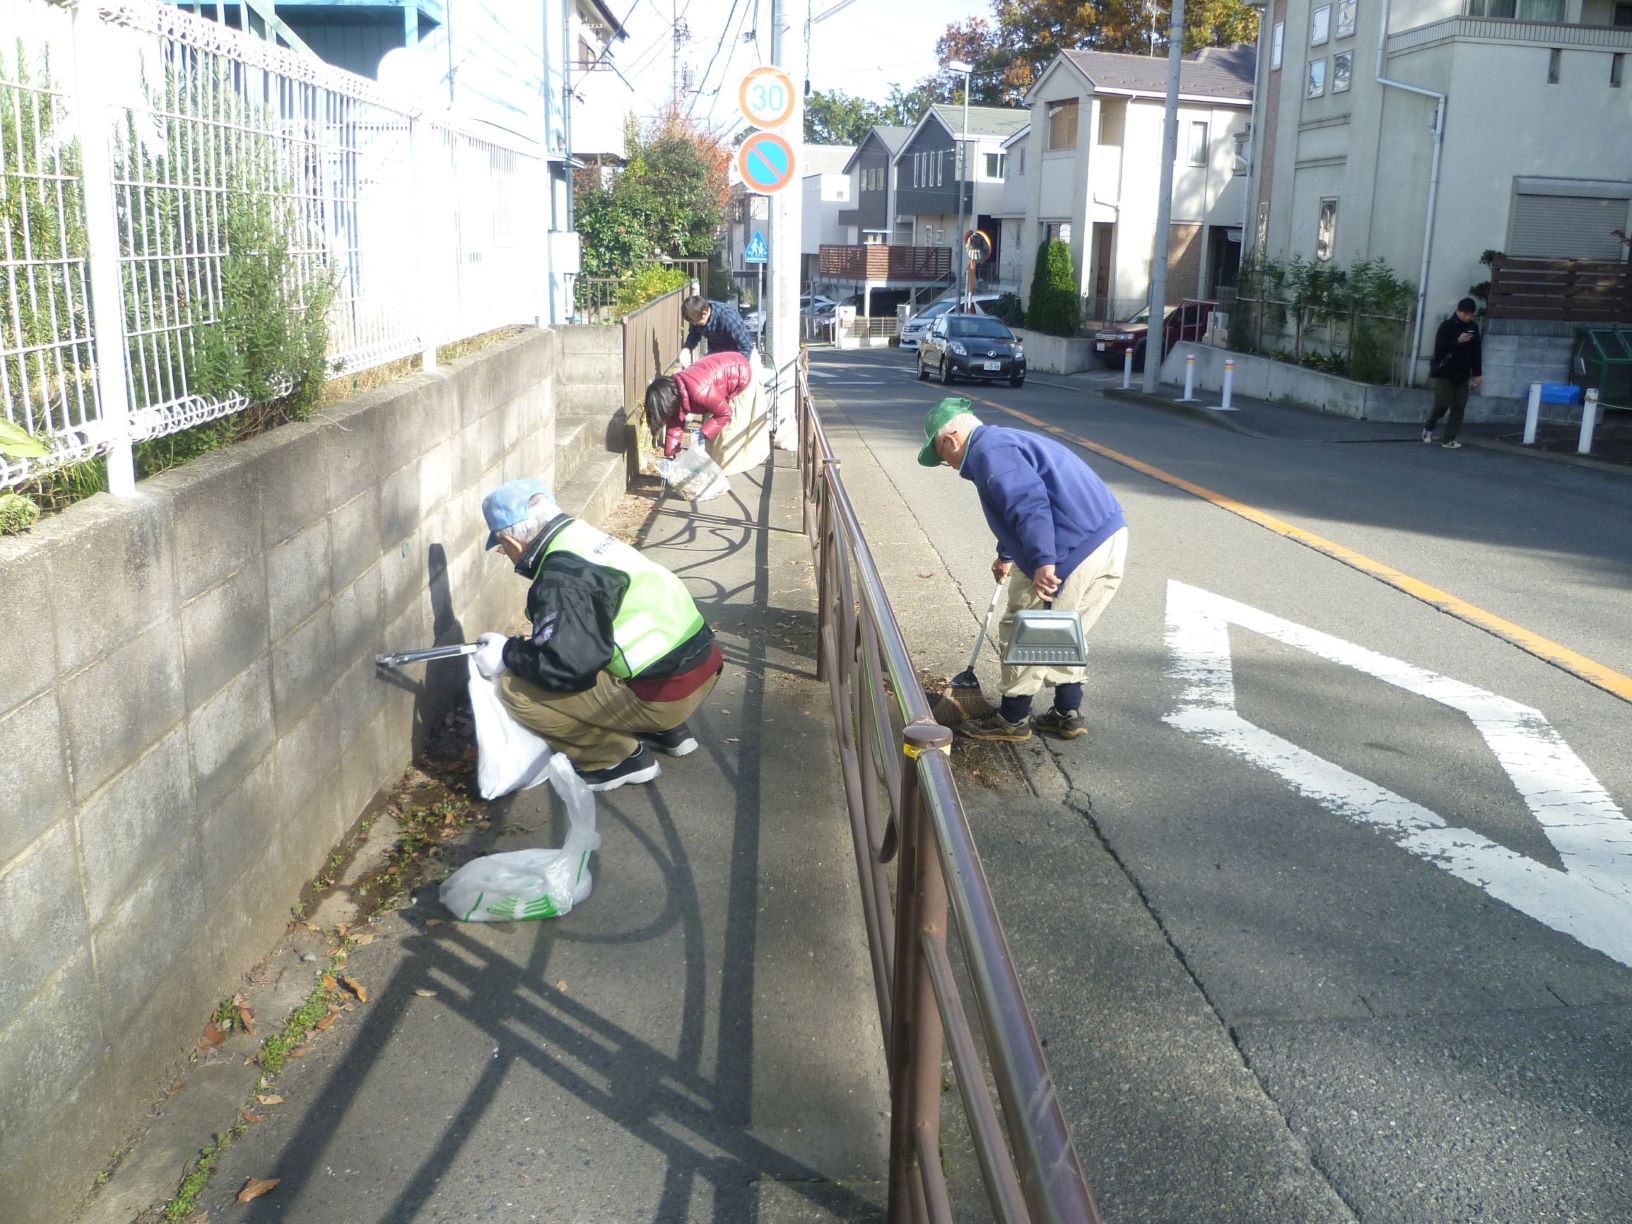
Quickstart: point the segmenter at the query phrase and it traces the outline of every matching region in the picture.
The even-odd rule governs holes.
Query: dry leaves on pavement
[[[236,1197],[236,1201],[241,1203],[251,1201],[268,1193],[279,1184],[280,1178],[265,1179],[249,1178]]]

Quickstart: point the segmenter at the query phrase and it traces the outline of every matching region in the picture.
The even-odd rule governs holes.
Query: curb
[[[1464,445],[1514,455],[1584,468],[1619,476],[1632,476],[1632,466],[1575,454],[1553,452],[1506,441],[1500,438],[1477,438],[1464,436]]]
[[[1103,396],[1123,402],[1137,404],[1188,417],[1240,435],[1266,440],[1278,440],[1241,424],[1216,410],[1176,401],[1157,395],[1150,395],[1140,391],[1124,390],[1119,387],[1103,388],[1099,393]]]

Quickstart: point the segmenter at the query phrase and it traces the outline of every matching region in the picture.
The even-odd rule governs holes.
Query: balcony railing
[[[819,249],[818,273],[823,279],[855,282],[878,281],[931,282],[948,278],[953,268],[951,248],[942,246],[915,246],[898,244],[836,245],[822,244]]]
[[[1530,44],[1549,47],[1588,47],[1601,50],[1632,50],[1632,28],[1543,22],[1530,20],[1467,16],[1455,16],[1393,34],[1387,41],[1387,53],[1392,56],[1453,40],[1489,41]]]

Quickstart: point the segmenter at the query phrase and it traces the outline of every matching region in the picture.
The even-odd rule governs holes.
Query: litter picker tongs
[[[461,657],[475,654],[479,648],[479,643],[458,643],[397,653],[377,655],[375,661],[378,667],[398,667],[406,664]]]

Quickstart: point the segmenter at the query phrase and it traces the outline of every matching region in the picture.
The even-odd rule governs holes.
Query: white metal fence
[[[46,459],[0,454],[0,490],[63,464],[108,454],[110,488],[132,488],[131,444],[203,423],[286,391],[299,379],[358,370],[421,352],[432,365],[437,344],[540,317],[546,287],[547,174],[538,148],[508,133],[417,112],[378,85],[183,11],[142,0],[116,4],[83,0],[74,13],[43,0],[0,0],[0,394],[6,418],[50,447]],[[322,369],[307,359],[326,348]]]

